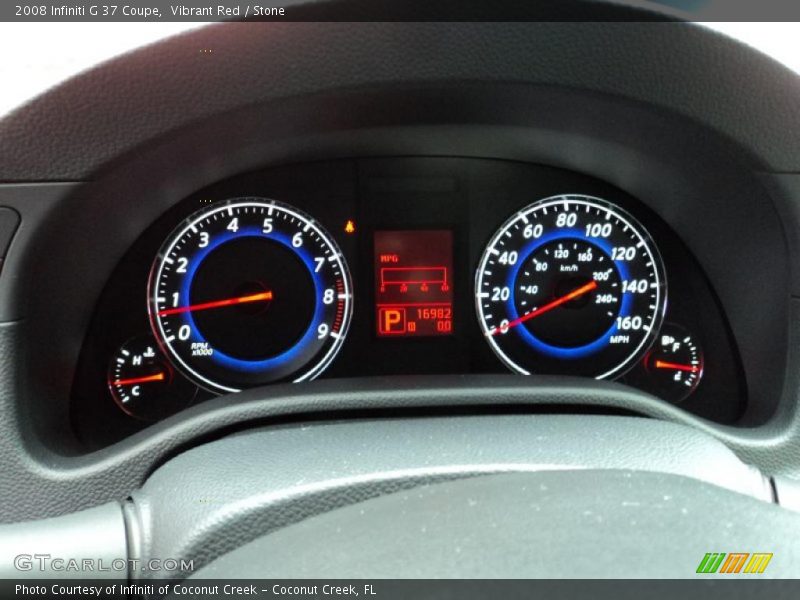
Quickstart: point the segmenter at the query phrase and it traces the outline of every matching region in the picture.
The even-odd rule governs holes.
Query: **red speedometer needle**
[[[120,379],[112,381],[112,385],[117,385],[121,386],[138,384],[143,383],[159,381],[163,381],[165,378],[164,372],[152,375],[135,378],[124,379]]]
[[[664,369],[668,369],[691,372],[696,372],[700,369],[697,366],[687,365],[657,360],[656,359],[655,364],[656,368]]]
[[[555,308],[587,293],[598,287],[596,280],[592,281],[572,291],[567,294],[556,299],[551,302],[509,322],[505,328],[506,330],[516,326],[524,322],[541,315]],[[496,335],[502,331],[503,327],[496,327],[488,332],[489,335]]]
[[[268,291],[260,293],[232,298],[209,302],[181,307],[170,308],[158,311],[158,317],[189,312],[199,311],[221,307],[254,302],[271,300],[273,296],[272,292]]]

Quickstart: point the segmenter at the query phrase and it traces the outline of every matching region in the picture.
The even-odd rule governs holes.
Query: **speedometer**
[[[492,238],[482,256],[476,275],[476,307],[483,333],[497,356],[511,369],[522,374],[538,373],[569,374],[612,379],[623,373],[647,351],[659,329],[666,305],[666,285],[663,265],[656,247],[644,227],[622,209],[600,198],[581,195],[559,195],[531,204],[510,217]]]
[[[262,198],[236,198],[204,209],[186,219],[166,240],[152,268],[149,284],[149,310],[154,333],[173,364],[195,383],[213,391],[232,391],[280,380],[304,381],[316,377],[329,365],[344,341],[352,311],[352,285],[344,257],[330,235],[311,217],[288,205]]]

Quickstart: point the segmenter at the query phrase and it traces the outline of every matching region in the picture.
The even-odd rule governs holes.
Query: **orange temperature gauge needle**
[[[158,316],[163,316],[205,310],[227,306],[263,301],[272,300],[273,296],[271,291],[221,300],[180,307],[171,308],[158,311]]]
[[[124,379],[120,379],[112,381],[112,385],[117,385],[121,386],[138,384],[143,383],[159,381],[163,381],[165,378],[164,372],[152,375],[134,378]]]
[[[661,369],[670,369],[674,370],[690,372],[694,373],[699,371],[699,367],[690,365],[686,365],[675,363],[657,360],[655,362],[655,367]]]
[[[511,321],[507,325],[504,329],[509,329],[538,316],[539,316],[555,308],[587,293],[597,288],[598,284],[594,279],[592,281],[572,291],[567,294],[556,299],[549,303],[534,310],[529,313]],[[503,327],[496,327],[489,331],[487,335],[496,335],[502,331]]]

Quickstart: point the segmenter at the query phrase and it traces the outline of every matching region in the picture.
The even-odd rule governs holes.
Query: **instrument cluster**
[[[83,347],[73,390],[73,422],[81,436],[100,444],[118,439],[150,423],[218,395],[275,382],[304,382],[315,378],[402,374],[498,373],[573,375],[624,382],[718,422],[734,422],[745,404],[739,357],[724,314],[703,270],[675,232],[641,200],[600,181],[579,174],[538,165],[478,159],[399,158],[332,161],[267,169],[215,184],[175,203],[124,255],[101,297]]]

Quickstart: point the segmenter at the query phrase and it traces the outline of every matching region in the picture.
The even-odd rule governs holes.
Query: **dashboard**
[[[179,199],[136,240],[114,270],[99,299],[82,346],[72,392],[72,423],[89,446],[110,444],[158,420],[225,393],[273,383],[372,376],[463,374],[569,375],[619,381],[720,424],[736,422],[746,408],[747,396],[740,356],[718,298],[694,255],[673,229],[641,198],[636,198],[603,181],[568,170],[521,162],[472,158],[386,157],[304,163],[266,168],[229,178]]]
[[[553,466],[666,472],[713,481],[773,502],[787,479],[799,480],[800,194],[796,74],[728,38],[693,23],[569,22],[559,19],[534,22],[366,22],[220,23],[154,44],[85,72],[0,120],[0,471],[0,521],[11,522],[55,516],[135,496],[167,465],[165,503],[176,510],[158,523],[209,524],[226,506],[195,501],[225,492],[237,506],[253,506],[240,491],[247,484],[258,498],[289,498],[302,480],[303,494],[370,479],[356,494],[344,487],[311,503],[325,511],[340,498],[407,488],[445,476]],[[257,535],[252,520],[222,529]],[[155,528],[167,543],[181,539],[173,530]],[[204,550],[222,546],[195,535]],[[183,547],[171,548],[161,556],[184,556]],[[173,490],[192,490],[180,503]]]

